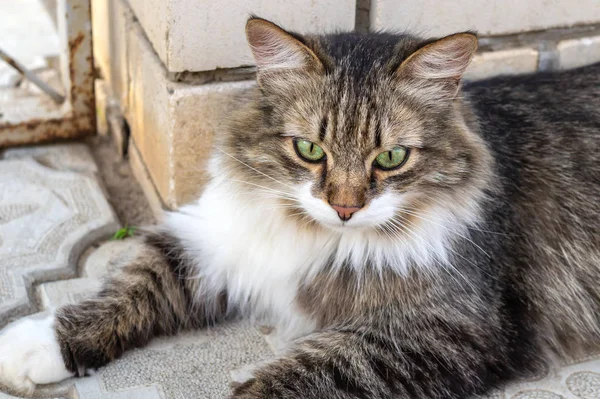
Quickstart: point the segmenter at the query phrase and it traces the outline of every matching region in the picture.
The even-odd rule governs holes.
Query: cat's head
[[[240,114],[219,150],[228,155],[231,177],[249,190],[278,198],[289,217],[336,230],[361,229],[381,229],[414,221],[433,207],[448,207],[449,211],[471,208],[472,194],[481,188],[486,166],[486,150],[479,137],[466,127],[464,106],[459,94],[460,80],[477,47],[477,37],[470,33],[460,33],[437,40],[426,41],[411,36],[380,33],[364,35],[352,33],[321,36],[303,36],[288,32],[265,19],[251,18],[245,31],[257,65],[258,90],[252,106]]]

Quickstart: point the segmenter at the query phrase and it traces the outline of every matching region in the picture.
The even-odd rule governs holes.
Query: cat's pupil
[[[389,161],[392,162],[393,158],[392,157],[392,153],[393,152],[389,151],[388,152]]]
[[[314,143],[311,143],[310,148],[310,153],[313,154],[314,152]]]

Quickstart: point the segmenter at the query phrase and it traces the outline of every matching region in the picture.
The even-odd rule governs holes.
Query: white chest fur
[[[262,198],[259,204],[256,198],[248,197],[231,187],[231,183],[215,180],[207,188],[197,204],[185,207],[178,212],[168,216],[167,223],[178,237],[182,239],[187,250],[197,258],[199,277],[205,279],[211,287],[222,289],[226,287],[229,301],[258,317],[268,317],[276,322],[280,328],[292,330],[289,334],[304,333],[315,327],[299,311],[294,302],[300,282],[308,275],[317,271],[324,266],[337,246],[339,239],[335,235],[302,233],[291,220],[287,220],[275,201]]]
[[[289,218],[275,199],[255,194],[250,190],[240,190],[238,185],[221,178],[214,178],[196,204],[184,207],[179,212],[168,215],[166,222],[173,234],[181,239],[186,249],[195,259],[198,266],[198,278],[204,279],[208,286],[216,290],[226,289],[230,303],[237,305],[247,314],[267,318],[277,326],[281,334],[292,337],[307,333],[314,329],[314,323],[303,315],[295,303],[298,287],[332,261],[335,267],[352,267],[359,270],[367,264],[373,267],[391,267],[401,274],[406,273],[413,264],[426,268],[444,264],[446,257],[446,241],[449,230],[440,224],[422,223],[403,239],[358,229],[340,231],[325,229],[300,229],[295,220]]]

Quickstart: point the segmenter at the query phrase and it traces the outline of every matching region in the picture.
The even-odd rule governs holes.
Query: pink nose
[[[338,213],[338,215],[342,221],[346,221],[350,219],[354,213],[355,213],[361,209],[361,207],[353,206],[347,206],[331,205],[334,210]]]

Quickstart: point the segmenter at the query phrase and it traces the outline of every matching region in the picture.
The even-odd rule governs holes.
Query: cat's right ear
[[[256,62],[258,83],[262,86],[271,79],[299,72],[323,72],[323,65],[314,52],[297,38],[270,21],[254,17],[249,19],[246,25],[246,36]]]

